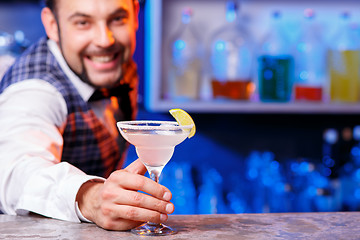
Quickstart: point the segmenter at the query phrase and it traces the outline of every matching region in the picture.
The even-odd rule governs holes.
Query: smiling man
[[[32,46],[17,60],[0,82],[0,210],[7,214],[27,214],[32,212],[49,217],[70,221],[82,221],[93,222],[106,229],[117,230],[127,230],[147,221],[158,223],[166,221],[168,216],[175,209],[171,201],[171,191],[143,176],[147,169],[137,160],[125,169],[120,170],[128,146],[116,128],[116,121],[134,119],[136,115],[137,77],[136,66],[132,58],[135,49],[138,20],[139,3],[135,0],[47,0],[41,16],[47,35]]]

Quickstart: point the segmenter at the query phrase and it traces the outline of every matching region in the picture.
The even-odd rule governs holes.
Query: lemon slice
[[[185,126],[186,125],[193,125],[193,126],[188,137],[189,138],[193,137],[195,135],[196,129],[195,124],[193,120],[189,114],[185,111],[181,109],[172,109],[168,111],[170,112],[170,114],[175,118],[179,125]]]

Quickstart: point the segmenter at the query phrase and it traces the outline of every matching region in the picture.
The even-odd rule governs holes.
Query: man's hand
[[[174,210],[173,204],[169,202],[172,196],[171,192],[165,187],[144,176],[146,169],[140,160],[136,160],[124,170],[119,170],[112,173],[104,183],[94,182],[88,182],[82,185],[77,195],[77,199],[80,210],[85,217],[104,229],[113,230],[127,230],[135,227],[146,221],[157,223],[165,222],[168,218],[167,214],[171,214]]]

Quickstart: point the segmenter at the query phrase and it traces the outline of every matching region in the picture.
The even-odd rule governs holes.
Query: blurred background
[[[288,1],[284,0],[246,0],[240,1],[212,0],[141,0],[140,26],[135,57],[139,70],[140,82],[138,119],[173,120],[167,111],[172,108],[182,108],[190,113],[198,128],[194,137],[177,146],[173,158],[164,169],[160,182],[172,190],[176,214],[240,213],[330,211],[355,211],[360,209],[360,72],[360,3],[356,0],[333,1],[317,0]],[[22,51],[44,34],[40,18],[42,1],[0,1],[0,75]],[[137,158],[134,147],[130,147],[126,165]]]

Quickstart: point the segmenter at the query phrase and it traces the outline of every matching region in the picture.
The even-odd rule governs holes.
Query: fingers
[[[174,209],[174,205],[171,203],[166,201],[160,200],[151,196],[140,192],[130,191],[125,191],[122,196],[115,200],[115,203],[119,205],[127,205],[137,207],[145,208],[150,210],[154,210],[161,213],[169,214],[173,213]]]
[[[115,205],[117,206],[111,208],[111,211],[108,211],[108,215],[109,219],[113,219],[115,223],[117,219],[121,222],[125,220],[126,221],[144,222],[148,221],[156,223],[162,223],[167,221],[168,217],[168,215],[147,209],[136,207],[125,205]]]
[[[102,186],[99,192],[100,196],[100,204],[98,204],[96,209],[97,215],[97,221],[94,222],[101,227],[111,230],[123,230],[130,229],[140,224],[140,223],[148,221],[156,223],[161,223],[167,221],[169,214],[173,213],[174,209],[174,205],[170,202],[172,195],[170,191],[165,187],[142,175],[137,174],[142,173],[145,168],[141,162],[138,160],[135,161],[125,169],[116,171],[112,173]]]
[[[129,190],[118,188],[107,188],[102,191],[101,195],[103,202],[107,202],[116,205],[125,205],[142,208],[161,213],[169,214],[173,213],[174,209],[174,205],[169,202],[152,196],[141,192]],[[108,209],[111,208],[106,206],[102,209],[105,215],[111,215],[112,213]]]
[[[105,181],[110,182],[116,185],[123,189],[138,191],[142,191],[147,193],[159,199],[166,201],[170,201],[172,197],[170,190],[163,186],[144,176],[130,173],[130,172],[120,170],[111,174],[109,178]]]
[[[138,159],[136,160],[129,165],[129,166],[125,168],[125,171],[129,171],[127,172],[143,175],[145,174],[147,170],[143,163]]]
[[[147,221],[158,223],[163,223],[167,221],[168,217],[166,214],[159,214],[155,212],[147,211],[142,211],[142,209],[136,208],[132,208],[128,206],[122,205],[112,209],[112,217],[103,218],[102,221],[98,222],[97,225],[105,229],[110,230],[128,230],[134,228]],[[121,215],[123,217],[118,217]]]

